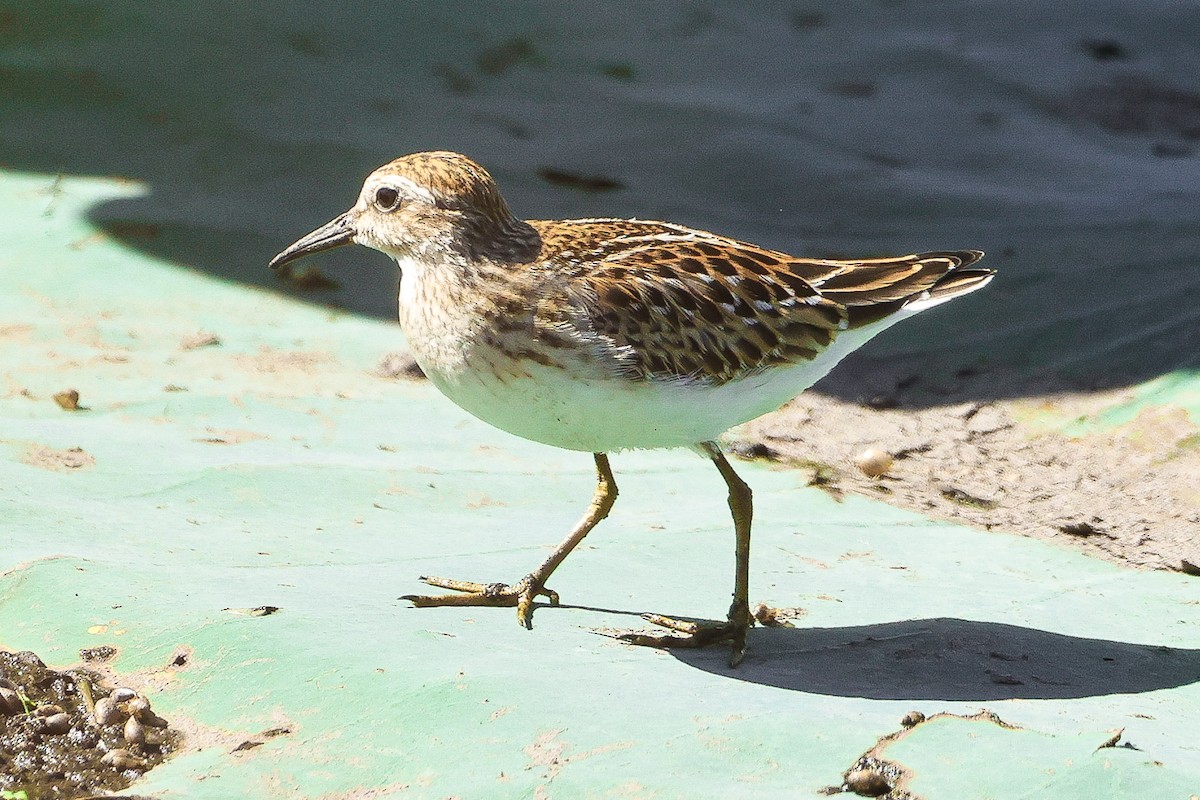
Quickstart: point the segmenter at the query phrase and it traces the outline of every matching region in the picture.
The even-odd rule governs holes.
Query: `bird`
[[[459,407],[496,428],[545,445],[593,454],[597,480],[591,504],[576,526],[540,565],[515,583],[485,583],[421,575],[421,582],[447,593],[404,596],[415,606],[516,606],[518,622],[528,629],[539,597],[557,606],[560,595],[546,586],[553,572],[613,507],[618,491],[608,454],[634,449],[689,448],[711,460],[726,484],[736,543],[733,598],[725,621],[699,621],[643,614],[667,634],[628,632],[619,637],[631,643],[661,647],[699,647],[727,641],[731,667],[741,662],[754,618],[749,605],[749,555],[753,509],[751,489],[729,465],[718,440],[728,429],[779,408],[823,377],[836,363],[893,323],[986,286],[995,271],[977,266],[982,250],[945,250],[882,258],[836,259],[800,257],[679,224],[639,219],[524,220],[514,215],[492,176],[480,164],[457,152],[433,151],[406,154],[369,174],[352,208],[291,244],[269,262],[275,271],[310,254],[353,243],[383,252],[399,265],[398,318],[412,355],[432,384]]]

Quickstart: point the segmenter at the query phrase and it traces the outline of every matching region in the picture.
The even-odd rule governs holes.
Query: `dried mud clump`
[[[177,750],[180,735],[151,710],[148,700],[127,688],[104,687],[99,677],[84,670],[56,671],[48,668],[33,652],[0,652],[0,791],[24,792],[33,799],[74,798],[123,789]]]

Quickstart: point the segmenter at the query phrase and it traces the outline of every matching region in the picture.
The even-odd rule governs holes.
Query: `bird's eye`
[[[380,210],[387,212],[393,211],[400,205],[400,199],[398,191],[394,188],[385,186],[376,190],[375,197],[375,203]]]

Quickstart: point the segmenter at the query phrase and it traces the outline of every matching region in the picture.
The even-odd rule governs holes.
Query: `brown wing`
[[[551,293],[540,312],[545,322],[560,325],[566,309],[575,309],[574,325],[600,341],[619,370],[636,379],[693,380],[721,384],[767,368],[811,361],[843,330],[880,319],[915,297],[934,288],[950,272],[979,258],[979,253],[938,253],[868,261],[841,261],[802,259],[700,231],[662,223],[627,220],[580,220],[532,223],[543,237],[543,255],[558,264],[571,264],[560,289]]]
[[[991,269],[969,268],[985,255],[977,250],[935,251],[889,258],[858,260],[791,259],[789,267],[806,278],[824,297],[846,306],[851,329],[883,319],[928,292],[931,298],[950,298],[982,287],[994,274]]]

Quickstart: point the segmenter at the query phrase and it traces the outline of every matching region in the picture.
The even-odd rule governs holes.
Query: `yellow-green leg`
[[[422,575],[421,580],[428,585],[451,590],[459,594],[431,595],[409,595],[402,597],[418,607],[445,606],[479,606],[516,607],[519,624],[530,629],[534,600],[539,596],[546,596],[554,606],[559,602],[559,595],[545,586],[552,573],[596,525],[608,515],[619,493],[606,454],[597,452],[594,456],[597,473],[597,486],[588,510],[570,533],[538,568],[514,585],[499,583],[484,584]]]
[[[710,442],[701,445],[701,449],[710,457],[725,481],[729,490],[728,500],[734,524],[736,540],[735,554],[736,560],[733,600],[725,623],[709,623],[678,620],[655,614],[642,615],[646,620],[684,635],[651,635],[632,632],[620,635],[621,640],[644,646],[694,648],[725,641],[731,642],[730,667],[736,667],[744,659],[747,633],[754,621],[748,602],[750,538],[753,510],[751,489],[734,471],[715,443]]]

